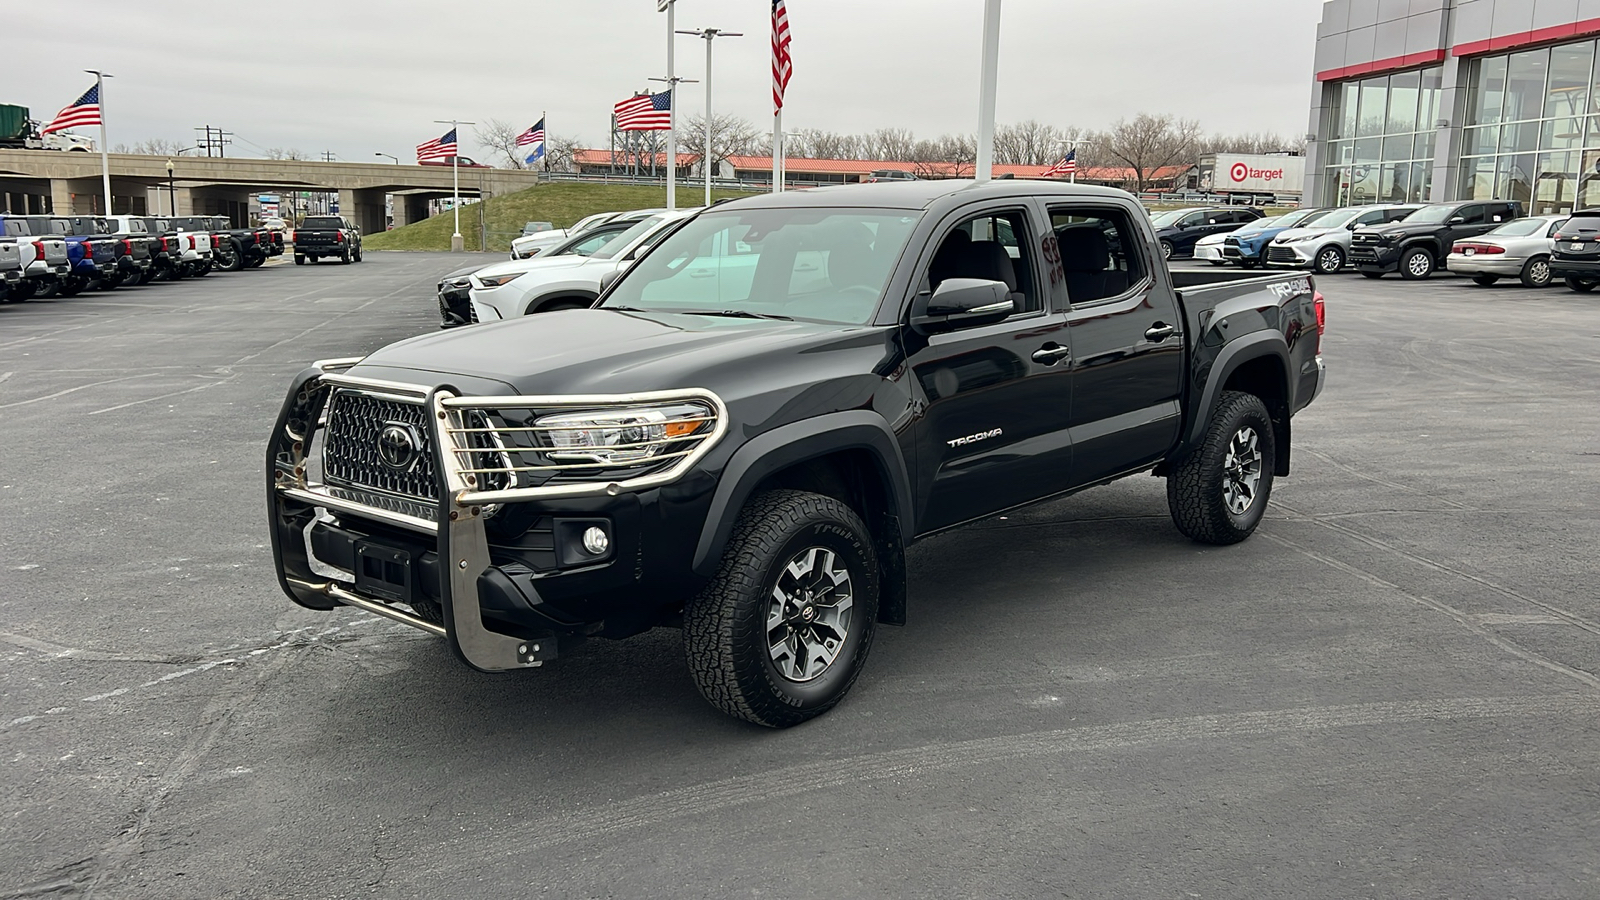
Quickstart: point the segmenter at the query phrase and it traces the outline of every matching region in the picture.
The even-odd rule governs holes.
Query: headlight
[[[632,464],[687,451],[695,436],[712,427],[714,411],[700,403],[678,403],[668,405],[552,415],[539,418],[533,422],[546,456],[554,463],[587,463],[606,466]]]
[[[495,288],[503,285],[519,277],[525,273],[518,272],[499,275],[485,276],[481,275],[477,277],[480,283],[487,288]]]
[[[1314,241],[1321,239],[1323,233],[1312,233],[1291,238],[1287,238],[1280,241],[1282,243],[1302,243]]]
[[[1378,235],[1379,242],[1384,243],[1391,241],[1397,241],[1402,240],[1408,237],[1408,233],[1402,231]]]

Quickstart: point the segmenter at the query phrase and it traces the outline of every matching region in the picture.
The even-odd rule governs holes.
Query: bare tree
[[[545,150],[544,164],[550,170],[567,172],[574,171],[577,152],[585,148],[583,141],[576,136],[558,135],[547,135]]]
[[[133,144],[119,143],[111,147],[111,152],[130,154],[160,156],[176,156],[180,150],[192,149],[180,142],[157,138],[137,142]]]
[[[1104,136],[1102,149],[1110,156],[1133,170],[1134,191],[1144,191],[1150,183],[1154,173],[1164,167],[1193,160],[1201,132],[1198,123],[1193,120],[1176,119],[1172,116],[1141,113],[1132,120],[1118,120]]]
[[[914,152],[916,143],[914,135],[909,129],[897,128],[882,128],[865,137],[868,146],[862,149],[868,149],[878,159],[888,161],[908,161]]]
[[[1063,133],[1053,126],[1042,124],[1034,120],[1028,120],[1023,122],[998,128],[994,140],[995,162],[1004,164],[1025,165],[1047,165],[1058,160]]]
[[[503,120],[495,119],[488,119],[474,127],[474,134],[478,143],[495,154],[503,155],[509,168],[518,169],[525,168],[522,149],[516,143],[517,137],[523,130]]]
[[[813,129],[806,129],[799,132],[798,136],[786,142],[786,151],[789,155],[801,158],[837,159],[857,159],[865,155],[862,147],[863,141],[860,136]]]
[[[267,158],[275,160],[303,160],[308,158],[305,152],[295,148],[288,148],[275,147],[267,149]]]
[[[739,116],[713,114],[711,118],[711,130],[710,161],[713,167],[731,156],[755,154],[763,149],[763,135],[752,122]],[[679,151],[703,158],[707,156],[705,144],[705,119],[703,115],[691,116],[680,131],[677,144]]]

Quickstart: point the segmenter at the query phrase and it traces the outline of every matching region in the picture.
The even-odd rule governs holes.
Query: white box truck
[[[1205,154],[1198,160],[1199,178],[1199,189],[1204,192],[1222,194],[1247,194],[1256,196],[1299,197],[1303,189],[1305,157],[1282,154],[1217,154]]]

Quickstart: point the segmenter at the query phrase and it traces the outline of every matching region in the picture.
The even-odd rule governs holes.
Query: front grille
[[[330,399],[324,450],[324,467],[326,479],[330,484],[369,489],[437,503],[439,478],[433,451],[431,426],[424,406],[378,398],[351,390],[337,390]],[[420,439],[415,461],[406,471],[398,471],[384,464],[378,453],[378,435],[391,423],[411,426]]]
[[[1241,250],[1237,244],[1232,245],[1225,245],[1221,252],[1224,257],[1237,258],[1242,256]]]
[[[1376,260],[1378,256],[1377,250],[1373,248],[1353,247],[1350,254],[1351,259],[1356,260]]]
[[[1284,246],[1272,246],[1267,249],[1266,257],[1269,262],[1298,263],[1298,259],[1295,253],[1291,248]]]
[[[1239,238],[1230,236],[1225,238],[1223,242],[1224,246],[1231,246],[1238,247],[1240,244]]]
[[[467,321],[472,324],[477,324],[480,322],[475,305],[469,300],[467,307]]]
[[[1381,241],[1379,235],[1357,233],[1352,236],[1352,244],[1367,244],[1376,245]]]

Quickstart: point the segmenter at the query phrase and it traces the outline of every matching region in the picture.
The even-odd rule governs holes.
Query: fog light
[[[591,526],[585,530],[582,536],[582,542],[585,549],[590,553],[596,555],[604,554],[609,546],[609,538],[605,530],[599,527]]]

